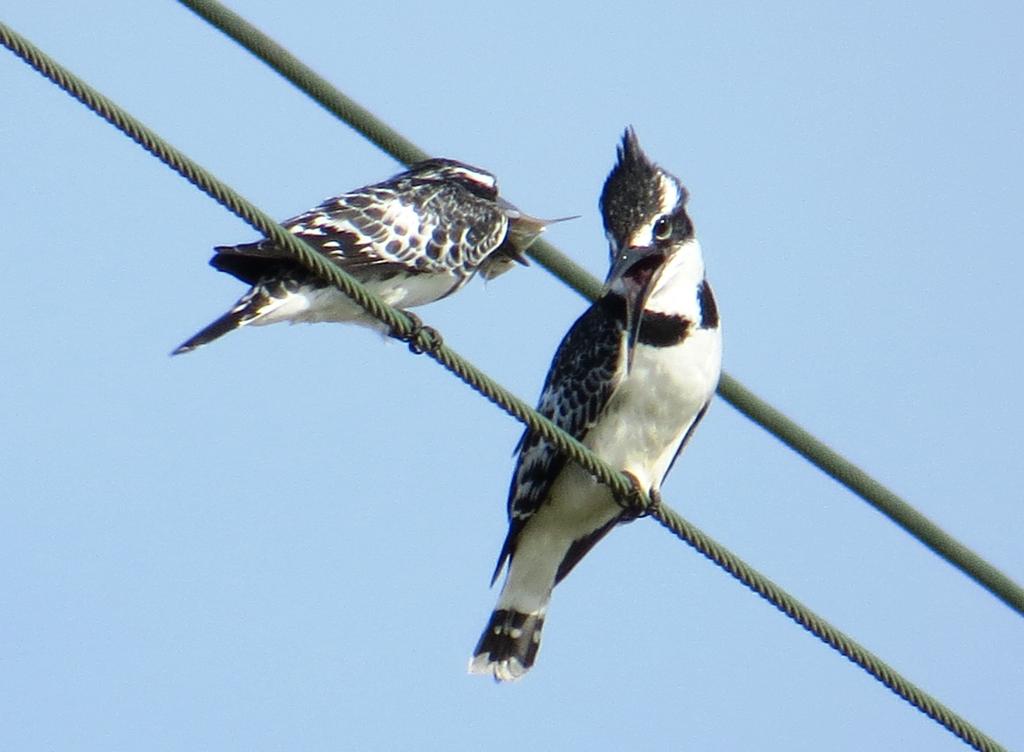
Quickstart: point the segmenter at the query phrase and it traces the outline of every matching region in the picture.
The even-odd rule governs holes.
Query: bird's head
[[[498,193],[497,179],[492,173],[477,167],[451,159],[441,158],[431,158],[414,164],[405,172],[395,178],[411,178],[415,180],[456,183],[477,196],[489,200],[496,200]]]
[[[700,250],[695,240],[694,229],[685,207],[689,194],[677,178],[649,160],[642,150],[634,131],[628,128],[618,148],[618,160],[605,182],[600,201],[600,208],[610,248],[611,267],[606,282],[606,290],[622,296],[626,303],[626,326],[630,361],[648,302],[672,267],[676,267],[691,250],[700,264]]]

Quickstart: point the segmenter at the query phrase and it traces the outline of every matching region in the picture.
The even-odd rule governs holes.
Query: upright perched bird
[[[647,158],[630,128],[621,140],[617,162],[604,184],[600,207],[613,261],[602,296],[577,320],[559,346],[546,379],[538,410],[609,463],[625,472],[657,502],[662,481],[708,407],[720,375],[721,337],[715,300],[706,278],[701,250],[685,207],[687,194],[680,181]],[[491,674],[498,681],[516,680],[534,665],[551,590],[574,568],[584,555],[617,524],[636,518],[636,512],[616,502],[609,489],[558,452],[536,433],[528,429],[522,437],[508,500],[509,529],[491,584],[507,563],[507,577],[496,607],[470,660],[470,673]]]
[[[283,227],[329,257],[391,305],[406,308],[427,304],[449,295],[464,285],[478,270],[488,280],[508,270],[516,262],[525,264],[524,251],[551,222],[529,217],[498,196],[496,177],[484,170],[449,159],[429,159],[387,180],[326,200],[316,208],[281,223]],[[244,325],[264,325],[279,322],[355,322],[375,327],[379,323],[338,289],[314,275],[292,259],[270,239],[216,249],[210,265],[253,286],[232,309],[175,349],[172,355],[190,351]]]

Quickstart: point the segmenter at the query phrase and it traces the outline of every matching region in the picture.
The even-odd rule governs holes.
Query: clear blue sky
[[[520,427],[427,360],[361,329],[322,325],[245,330],[180,359],[167,352],[233,302],[243,287],[206,266],[212,245],[250,240],[253,232],[6,52],[0,55],[0,216],[5,304],[0,416],[0,742],[2,750],[555,749],[963,750],[963,745],[649,521],[616,530],[556,592],[536,670],[509,687],[466,675],[466,661],[497,595],[486,586],[505,531],[504,502]],[[1021,202],[1024,197],[1024,12],[1019,3],[563,4],[309,3],[239,2],[232,6],[428,151],[492,169],[509,199],[538,216],[582,215],[551,230],[548,238],[599,276],[607,256],[595,202],[623,126],[634,124],[646,151],[690,186],[692,211],[724,318],[726,370],[862,465],[1012,576],[1024,582]],[[666,498],[693,521],[1010,748],[1024,748],[1024,620],[719,400],[665,486]],[[178,4],[109,1],[87,11],[72,2],[9,2],[3,18],[266,210],[284,219],[331,195],[393,174],[396,164]],[[450,343],[529,401],[535,399],[557,342],[586,303],[535,265],[420,311]]]

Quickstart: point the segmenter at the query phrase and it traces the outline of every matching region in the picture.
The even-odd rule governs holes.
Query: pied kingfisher
[[[422,161],[392,178],[324,201],[320,206],[283,222],[282,226],[340,265],[392,306],[407,308],[427,304],[449,295],[464,285],[478,271],[489,280],[510,269],[516,262],[527,264],[523,253],[552,220],[544,221],[525,215],[498,195],[497,180],[490,172],[453,160],[436,158]],[[339,290],[296,263],[270,239],[233,246],[218,246],[210,265],[253,286],[232,309],[175,349],[172,355],[190,351],[245,325],[262,325],[280,322],[355,322],[374,327],[383,326]]]
[[[622,470],[657,503],[664,478],[706,411],[720,376],[721,338],[716,302],[705,276],[701,250],[685,207],[687,193],[680,181],[647,158],[630,128],[619,145],[617,162],[605,183],[600,202],[612,263],[602,296],[576,321],[559,346],[546,379],[537,409],[616,468]],[[491,584],[507,563],[507,575],[500,597],[470,661],[469,672],[493,675],[499,682],[518,679],[534,664],[551,591],[601,538],[618,524],[637,518],[637,508],[616,502],[608,488],[559,453],[539,435],[527,429],[521,440],[508,500],[509,529]]]

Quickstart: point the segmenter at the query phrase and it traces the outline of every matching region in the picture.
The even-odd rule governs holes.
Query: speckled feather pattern
[[[329,199],[314,209],[282,222],[284,228],[305,240],[350,272],[385,275],[390,272],[415,273],[441,273],[468,279],[484,259],[500,248],[507,235],[509,221],[506,215],[494,202],[471,193],[461,183],[441,182],[406,176]],[[283,259],[283,269],[296,268],[287,255],[269,240],[256,243],[218,247],[218,254],[250,256],[266,260]],[[273,265],[264,264],[264,275],[273,275]],[[312,279],[312,275],[299,275],[305,279]]]
[[[489,280],[512,268],[516,262],[526,263],[522,253],[548,223],[524,214],[498,196],[497,180],[488,172],[450,159],[431,159],[418,164],[388,180],[330,198],[315,208],[282,222],[283,227],[349,272],[390,305],[409,308],[434,302],[457,291],[479,271]],[[265,325],[280,322],[354,322],[373,327],[381,325],[341,292],[296,262],[271,240],[217,247],[210,265],[253,286],[229,311],[174,350],[175,354],[189,351],[244,325]]]
[[[607,307],[594,304],[574,323],[557,350],[545,382],[537,408],[540,413],[578,440],[582,440],[597,421],[623,375],[623,370],[620,366],[624,341],[624,322],[612,316]],[[507,505],[510,529],[495,572],[495,579],[514,548],[516,539],[527,521],[547,499],[552,484],[566,462],[566,458],[539,434],[527,429],[520,440],[518,460],[512,479]]]

